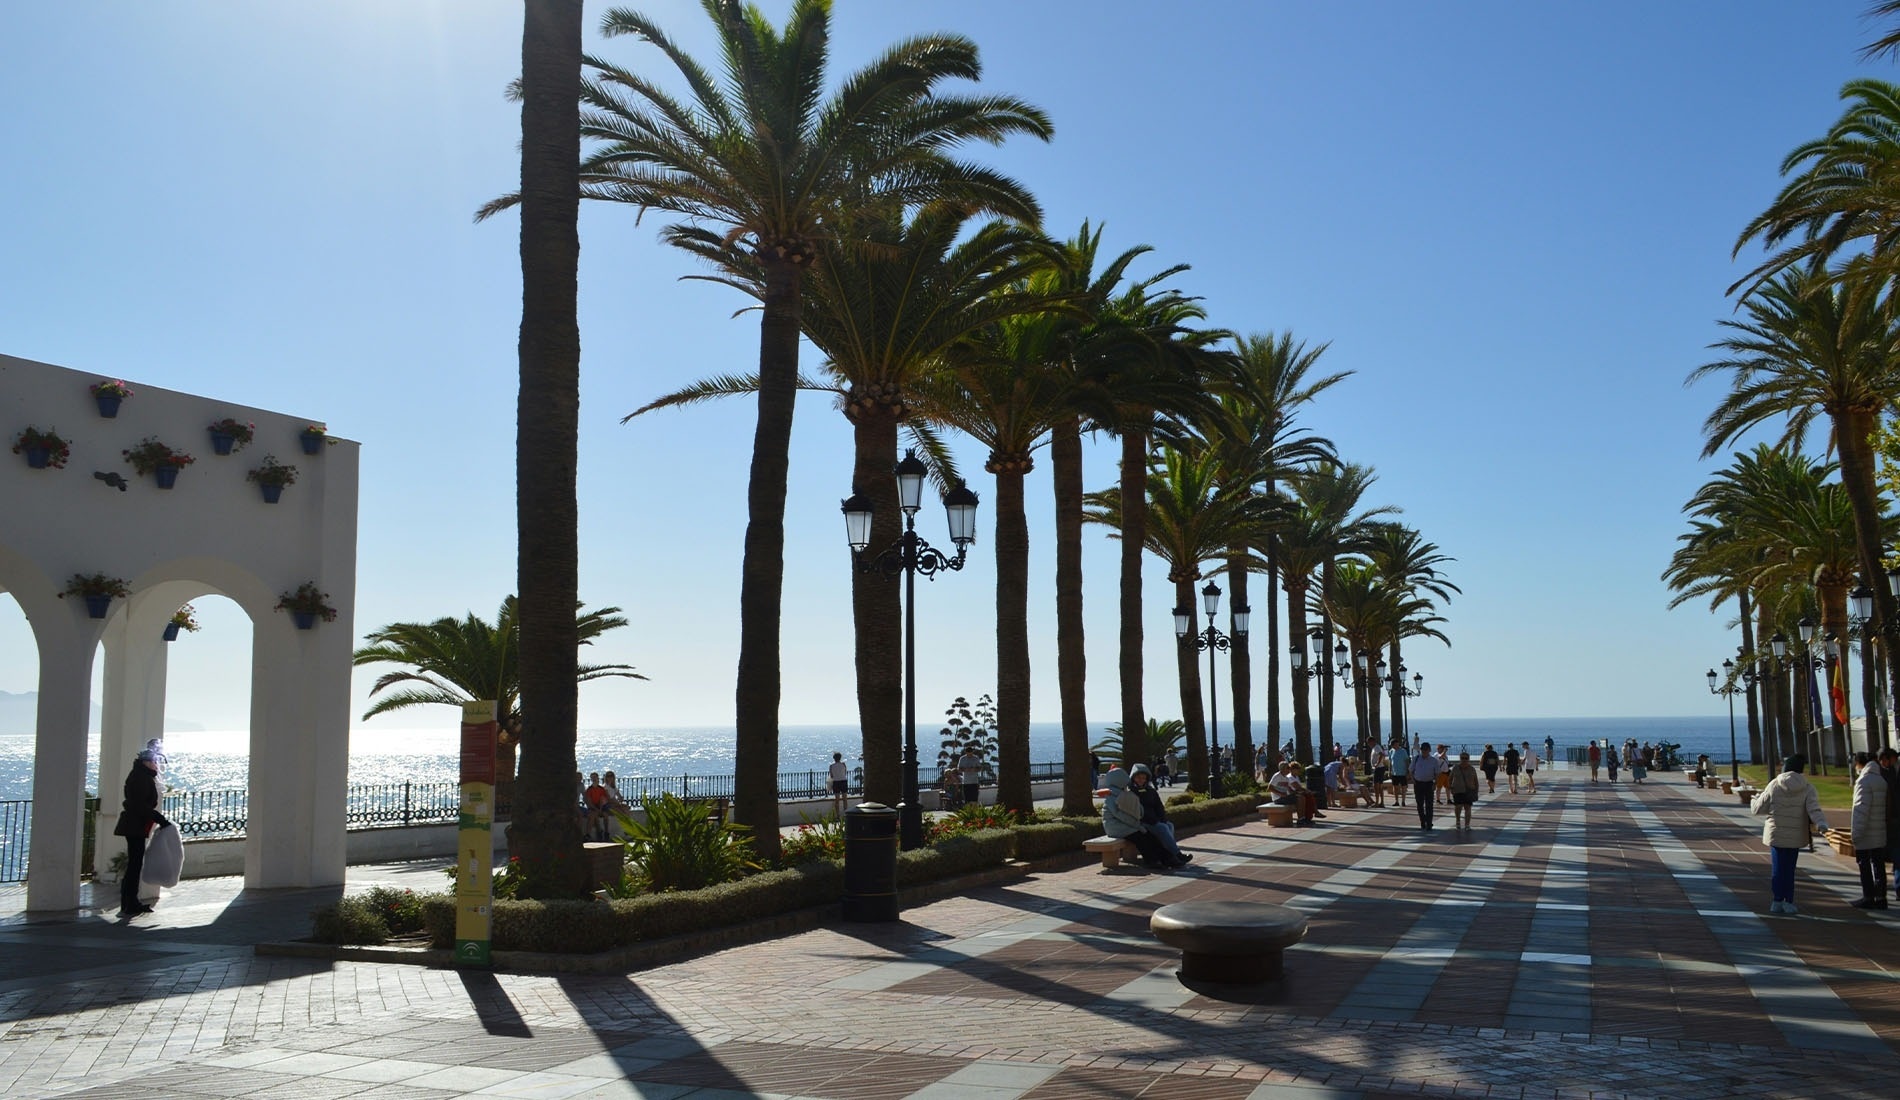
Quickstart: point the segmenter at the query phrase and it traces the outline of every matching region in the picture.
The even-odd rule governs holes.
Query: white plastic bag
[[[167,824],[156,828],[148,843],[141,871],[141,880],[144,884],[165,888],[175,887],[181,876],[183,854],[180,834],[174,825]]]

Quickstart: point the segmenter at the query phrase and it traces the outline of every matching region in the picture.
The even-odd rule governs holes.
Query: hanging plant
[[[201,628],[195,617],[195,610],[191,604],[187,603],[174,612],[163,631],[163,640],[168,642],[176,640],[181,630],[195,633]]]
[[[174,450],[153,437],[148,437],[133,448],[123,451],[126,460],[139,475],[152,474],[159,488],[169,489],[175,481],[178,471],[196,460],[190,454]]]
[[[30,468],[64,468],[70,454],[70,443],[51,430],[43,432],[34,427],[28,427],[18,437],[12,449],[13,453],[25,455]]]
[[[294,591],[282,594],[274,609],[289,613],[298,629],[312,629],[319,618],[326,622],[334,621],[338,613],[335,608],[327,604],[328,594],[319,590],[313,582],[305,582]]]
[[[260,485],[265,503],[276,503],[284,487],[294,483],[298,475],[297,466],[278,463],[273,455],[267,455],[262,465],[248,472],[247,479]]]
[[[326,429],[322,424],[309,424],[299,434],[300,443],[304,454],[314,456],[320,454],[323,446],[327,440]]]
[[[121,380],[102,380],[89,387],[89,391],[95,399],[101,416],[107,418],[116,418],[122,400],[132,396],[134,391]]]
[[[106,617],[112,599],[129,596],[131,591],[125,580],[101,573],[81,574],[75,573],[58,597],[75,596],[83,600],[90,618],[101,619]]]
[[[226,417],[211,424],[208,428],[214,451],[217,455],[228,455],[240,450],[254,439],[255,425]]]

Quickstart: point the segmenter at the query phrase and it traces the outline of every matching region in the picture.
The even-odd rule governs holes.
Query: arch
[[[0,586],[15,596],[32,629],[40,665],[28,910],[76,908],[91,672],[96,648],[105,656],[99,784],[112,791],[116,773],[147,738],[162,735],[167,654],[161,630],[177,606],[202,595],[222,595],[241,607],[252,622],[250,822],[244,872],[248,887],[329,885],[343,880],[359,445],[334,438],[314,456],[300,457],[297,485],[277,503],[266,504],[244,475],[265,452],[293,454],[308,419],[133,383],[134,394],[113,418],[96,409],[88,389],[102,376],[0,355],[0,431],[59,425],[73,446],[67,469],[28,469],[24,462],[0,463],[0,511],[30,519],[0,532]],[[255,425],[256,455],[203,456],[166,492],[127,470],[119,455],[147,435],[202,453],[208,425],[227,416]],[[317,630],[298,630],[274,610],[280,594],[309,580],[328,593],[337,618]],[[128,581],[132,595],[113,601],[103,619],[90,619],[78,600],[58,598],[69,577],[97,571]]]

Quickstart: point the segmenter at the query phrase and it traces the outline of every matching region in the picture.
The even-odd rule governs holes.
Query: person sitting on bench
[[[1160,839],[1174,865],[1183,866],[1192,860],[1192,856],[1183,852],[1176,841],[1173,823],[1168,820],[1164,805],[1147,767],[1136,763],[1130,772],[1130,788],[1139,799],[1143,810],[1142,823]]]
[[[1146,867],[1157,870],[1171,870],[1177,865],[1159,839],[1142,821],[1142,807],[1139,797],[1129,789],[1129,774],[1123,768],[1110,769],[1105,781],[1108,794],[1103,803],[1103,829],[1106,836],[1129,841],[1135,845]]]

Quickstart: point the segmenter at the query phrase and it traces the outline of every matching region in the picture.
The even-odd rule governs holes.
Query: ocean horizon
[[[1410,724],[1418,736],[1477,754],[1488,743],[1530,741],[1541,754],[1546,736],[1556,743],[1560,760],[1564,749],[1598,739],[1677,742],[1690,758],[1702,752],[1723,763],[1730,757],[1726,715],[1715,717],[1488,718],[1482,719],[1420,718]],[[730,726],[607,727],[580,731],[576,757],[581,771],[615,771],[623,778],[731,774],[735,733]],[[439,728],[422,730],[352,730],[349,781],[351,785],[455,781],[458,764],[457,731]],[[242,789],[248,784],[248,733],[239,729],[168,732],[165,783],[174,790]],[[780,728],[780,772],[823,771],[836,751],[855,764],[860,754],[856,724],[797,724]],[[30,799],[34,737],[30,734],[0,734],[0,801]],[[1063,758],[1059,723],[1031,724],[1030,743],[1032,762],[1057,762]],[[927,774],[935,768],[941,740],[937,728],[918,733],[920,765]],[[1746,724],[1738,722],[1736,737],[1744,759],[1747,753]],[[1091,744],[1106,739],[1106,723],[1092,724]],[[87,790],[98,791],[95,763],[88,765]],[[89,742],[89,761],[97,761],[97,735]],[[110,767],[112,786],[117,786],[123,767]],[[1291,738],[1291,721],[1282,721],[1282,740]],[[1231,744],[1231,730],[1222,726],[1220,743]],[[1343,739],[1356,733],[1348,726],[1335,729]],[[1256,740],[1263,735],[1264,722],[1255,722]]]

